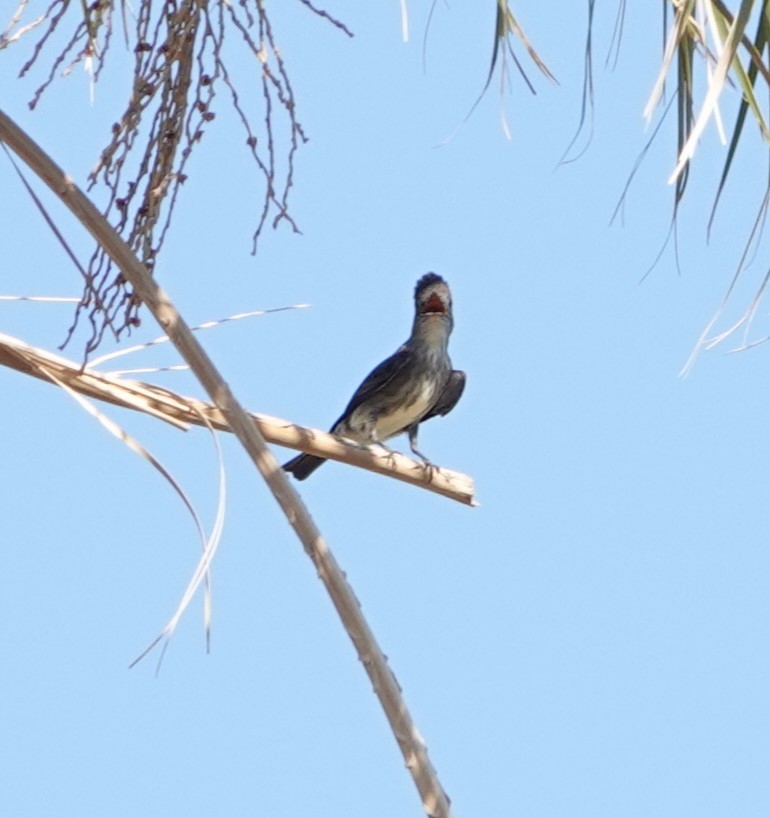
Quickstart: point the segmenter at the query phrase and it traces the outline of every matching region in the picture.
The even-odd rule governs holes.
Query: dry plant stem
[[[297,102],[264,0],[141,2],[134,4],[110,0],[45,0],[43,15],[26,24],[21,20],[31,14],[27,0],[10,0],[17,8],[0,37],[0,51],[39,26],[37,36],[28,38],[29,53],[19,75],[26,76],[34,66],[46,71],[29,104],[34,108],[60,74],[66,76],[78,64],[88,73],[92,92],[112,53],[114,35],[122,27],[127,52],[133,54],[132,83],[98,162],[89,176],[89,190],[96,184],[107,194],[104,214],[151,273],[163,245],[187,175],[189,160],[224,107],[231,107],[243,125],[247,148],[256,164],[264,190],[253,241],[269,223],[274,227],[282,222],[299,231],[288,209],[296,154],[307,138],[297,117]],[[65,341],[70,341],[82,323],[87,323],[86,355],[97,349],[107,331],[117,337],[139,323],[141,301],[98,244],[84,271],[83,294]],[[304,0],[302,4],[314,14],[350,34],[338,20]],[[248,51],[250,59],[238,61],[239,70],[229,68],[239,40]],[[249,76],[242,95],[238,95],[241,69]],[[231,98],[229,106],[221,99],[221,91]],[[258,125],[252,108],[263,113]],[[48,65],[42,65],[48,53],[53,53]]]
[[[0,364],[51,383],[50,373],[73,390],[92,398],[151,415],[185,430],[191,424],[205,427],[207,423],[221,431],[232,431],[221,411],[214,405],[192,397],[182,395],[160,386],[101,373],[58,355],[29,345],[22,341],[0,333]],[[342,462],[397,479],[468,505],[476,505],[473,482],[467,475],[445,469],[428,468],[399,453],[381,454],[379,450],[344,443],[338,438],[322,431],[298,426],[289,421],[254,413],[249,413],[266,441]]]
[[[371,680],[420,795],[425,813],[432,818],[449,818],[451,812],[449,802],[427,754],[427,750],[409,714],[398,684],[363,615],[358,601],[302,500],[280,468],[253,420],[242,407],[166,294],[151,277],[124,241],[120,238],[93,204],[36,143],[4,113],[0,110],[0,137],[53,191],[106,251],[149,309],[221,412],[262,475],[316,567]]]

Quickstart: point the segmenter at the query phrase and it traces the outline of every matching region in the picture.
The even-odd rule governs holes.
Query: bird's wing
[[[466,377],[465,372],[457,370],[453,370],[450,375],[448,380],[436,403],[428,413],[424,416],[420,422],[424,422],[433,417],[440,415],[442,416],[448,414],[455,406],[459,400],[464,390],[466,382]]]
[[[340,417],[335,423],[332,428],[336,427],[340,422],[347,418],[360,406],[374,395],[380,393],[395,379],[404,371],[408,364],[412,353],[408,345],[404,344],[391,356],[382,362],[370,372],[359,386]]]

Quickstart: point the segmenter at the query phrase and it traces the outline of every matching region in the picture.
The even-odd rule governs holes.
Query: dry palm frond
[[[767,107],[756,87],[760,78],[766,94],[770,84],[770,73],[764,55],[770,41],[770,0],[736,0],[730,9],[723,0],[666,0],[663,5],[664,48],[660,68],[644,112],[649,122],[664,97],[666,84],[674,73],[674,92],[658,116],[657,125],[641,155],[647,152],[670,108],[675,107],[677,114],[677,159],[669,180],[674,187],[672,219],[664,247],[672,236],[676,247],[678,213],[685,196],[698,145],[709,123],[713,120],[719,139],[727,149],[707,228],[710,232],[740,144],[745,143],[745,124],[753,119],[764,145],[770,144]],[[767,213],[770,185],[768,181],[753,225],[747,228],[749,236],[741,252],[741,257],[722,303],[704,329],[682,372],[690,371],[700,350],[712,348],[740,328],[749,329],[767,288],[767,278],[760,281],[749,306],[738,321],[725,331],[715,331],[716,322],[723,317],[726,307],[760,240]],[[736,102],[737,95],[737,112],[731,128],[720,109],[723,98],[734,106]],[[757,25],[753,40],[747,33],[753,19]],[[725,90],[734,92],[731,97],[725,97]],[[753,345],[745,339],[742,348]],[[631,176],[637,172],[638,159]],[[662,255],[662,248],[653,266]]]
[[[401,20],[402,40],[406,43],[409,39],[409,24],[408,9],[406,4],[406,0],[400,0],[400,12]]]
[[[225,516],[226,478],[222,454],[216,434],[210,424],[206,423],[212,434],[219,466],[219,499],[215,521],[210,534],[206,534],[202,523],[190,498],[167,468],[137,440],[99,410],[85,397],[49,370],[41,368],[41,372],[53,383],[61,388],[106,429],[160,473],[184,504],[196,527],[202,545],[202,554],[191,579],[174,614],[158,636],[130,666],[132,667],[162,640],[169,641],[183,615],[201,584],[204,584],[204,628],[207,652],[210,648],[212,603],[211,598],[210,568],[221,539]]]
[[[214,405],[193,397],[181,395],[164,387],[123,378],[114,372],[100,372],[91,365],[85,367],[64,357],[30,345],[16,338],[0,333],[0,364],[44,380],[53,380],[79,394],[152,415],[185,431],[192,425],[209,426],[221,431],[233,431],[222,412]],[[352,465],[403,481],[468,505],[476,505],[472,480],[461,473],[439,468],[430,469],[406,456],[345,442],[335,436],[319,430],[299,426],[289,421],[253,413],[251,417],[267,441]]]
[[[583,87],[579,120],[574,134],[563,153],[559,164],[567,164],[578,160],[587,150],[593,135],[594,95],[593,64],[593,28],[594,22],[595,0],[589,0],[588,7],[587,33],[584,51],[583,70]],[[588,133],[585,141],[585,145],[572,155],[572,151],[585,128],[588,123]],[[621,36],[622,24],[622,9],[620,10],[616,28],[618,42]]]
[[[133,667],[147,655],[161,641],[166,642],[159,658],[157,668],[159,669],[166,647],[174,633],[179,622],[201,584],[204,584],[204,627],[207,651],[210,649],[210,641],[212,610],[212,602],[210,568],[222,538],[225,518],[226,480],[226,473],[223,456],[216,432],[204,416],[204,421],[211,434],[216,450],[219,472],[219,498],[215,520],[210,533],[206,535],[196,513],[190,506],[201,541],[202,553],[191,578],[174,613],[160,633],[128,667]],[[183,495],[183,501],[188,502]]]
[[[510,55],[525,82],[530,90],[535,94],[535,89],[514,52],[512,40],[517,38],[524,47],[530,58],[544,75],[553,82],[557,81],[528,39],[513,13],[510,6],[509,0],[497,0],[496,24],[495,39],[488,78],[486,84],[488,88],[499,58],[503,60],[503,69],[505,70],[506,53]]]
[[[372,684],[421,799],[424,811],[432,818],[451,818],[450,802],[430,761],[425,744],[412,719],[397,681],[363,614],[360,603],[296,489],[291,484],[270,450],[255,418],[245,411],[167,295],[158,285],[128,246],[117,234],[89,199],[34,141],[0,110],[0,139],[45,182],[106,251],[171,340],[215,405],[220,417],[234,433],[264,480],[315,567]],[[300,448],[311,450],[312,438]]]
[[[467,122],[479,105],[490,87],[498,65],[500,66],[500,86],[502,95],[510,83],[508,64],[508,58],[512,59],[520,75],[532,94],[536,94],[536,90],[518,58],[514,49],[514,42],[519,42],[523,44],[531,59],[545,76],[554,82],[557,81],[525,35],[510,7],[509,0],[496,0],[495,30],[492,53],[487,77],[479,94],[463,120]],[[504,109],[501,105],[501,125],[506,138],[510,139],[511,135]],[[440,144],[446,144],[462,128],[461,124]],[[430,12],[428,26],[433,12],[433,6]],[[425,42],[422,47],[425,53]]]
[[[22,296],[0,295],[0,301],[17,302],[52,303],[79,303],[80,299],[76,297],[56,296]]]
[[[744,328],[744,339],[737,351],[750,348],[765,341],[749,342],[747,336],[754,318],[770,281],[770,270],[766,270],[753,299],[740,318],[725,330],[715,334],[711,334],[726,308],[740,277],[746,266],[748,258],[752,249],[758,241],[760,233],[766,219],[770,205],[770,185],[759,208],[741,257],[729,286],[720,305],[707,323],[679,375],[685,376],[690,373],[701,351],[711,349],[730,337],[740,329]]]
[[[753,0],[742,0],[738,12],[728,26],[724,15],[719,13],[716,4],[702,0],[697,6],[701,16],[700,23],[694,26],[691,18],[686,25],[673,29],[678,33],[677,44],[680,50],[686,48],[690,54],[699,46],[706,50],[705,58],[707,82],[707,91],[696,118],[687,122],[686,138],[680,148],[678,161],[669,181],[674,182],[685,169],[694,155],[697,143],[711,116],[718,113],[718,100],[725,86],[729,70],[736,64],[736,58],[753,4]],[[681,92],[692,98],[693,76],[683,76],[680,80]],[[711,33],[715,43],[716,62],[712,69],[712,57],[707,48],[707,31]],[[764,120],[760,119],[758,124],[766,137],[767,129]],[[719,32],[725,32],[726,36],[721,41]]]
[[[309,306],[305,303],[283,307],[237,313],[220,319],[208,321],[190,328],[192,332],[200,331],[238,320],[296,309],[303,309]],[[107,361],[163,344],[170,342],[169,336],[163,335],[153,340],[111,352],[89,361],[89,367],[96,367]],[[162,370],[146,369],[147,372],[158,371]]]
[[[761,57],[770,31],[769,5],[766,1],[761,4],[756,37],[753,42],[744,34],[755,4],[754,0],[740,0],[735,15],[719,0],[670,0],[674,10],[674,20],[668,31],[660,69],[643,114],[649,121],[662,98],[667,78],[676,64],[677,74],[675,95],[678,99],[678,140],[677,161],[669,181],[676,186],[676,201],[680,201],[684,193],[689,166],[696,153],[697,144],[712,116],[723,141],[727,139],[718,103],[726,87],[731,84],[741,92],[742,100],[719,190],[723,187],[744,122],[747,111],[751,109],[762,137],[770,143],[770,131],[754,91],[754,86],[759,73],[770,86],[770,74]],[[697,55],[702,60],[705,94],[700,104],[696,106]],[[664,27],[667,23],[668,2],[664,6]],[[747,65],[740,60],[743,55]]]

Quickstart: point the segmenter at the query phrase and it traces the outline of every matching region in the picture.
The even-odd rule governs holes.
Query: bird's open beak
[[[420,312],[421,315],[436,313],[443,314],[447,312],[447,308],[446,305],[436,293],[432,293],[426,301],[422,304]]]

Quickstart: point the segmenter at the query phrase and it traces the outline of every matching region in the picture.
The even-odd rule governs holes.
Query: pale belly
[[[377,436],[381,440],[385,440],[401,432],[407,427],[420,419],[431,407],[435,401],[435,390],[426,384],[417,396],[414,402],[408,406],[397,410],[385,416],[378,418],[376,425]]]

